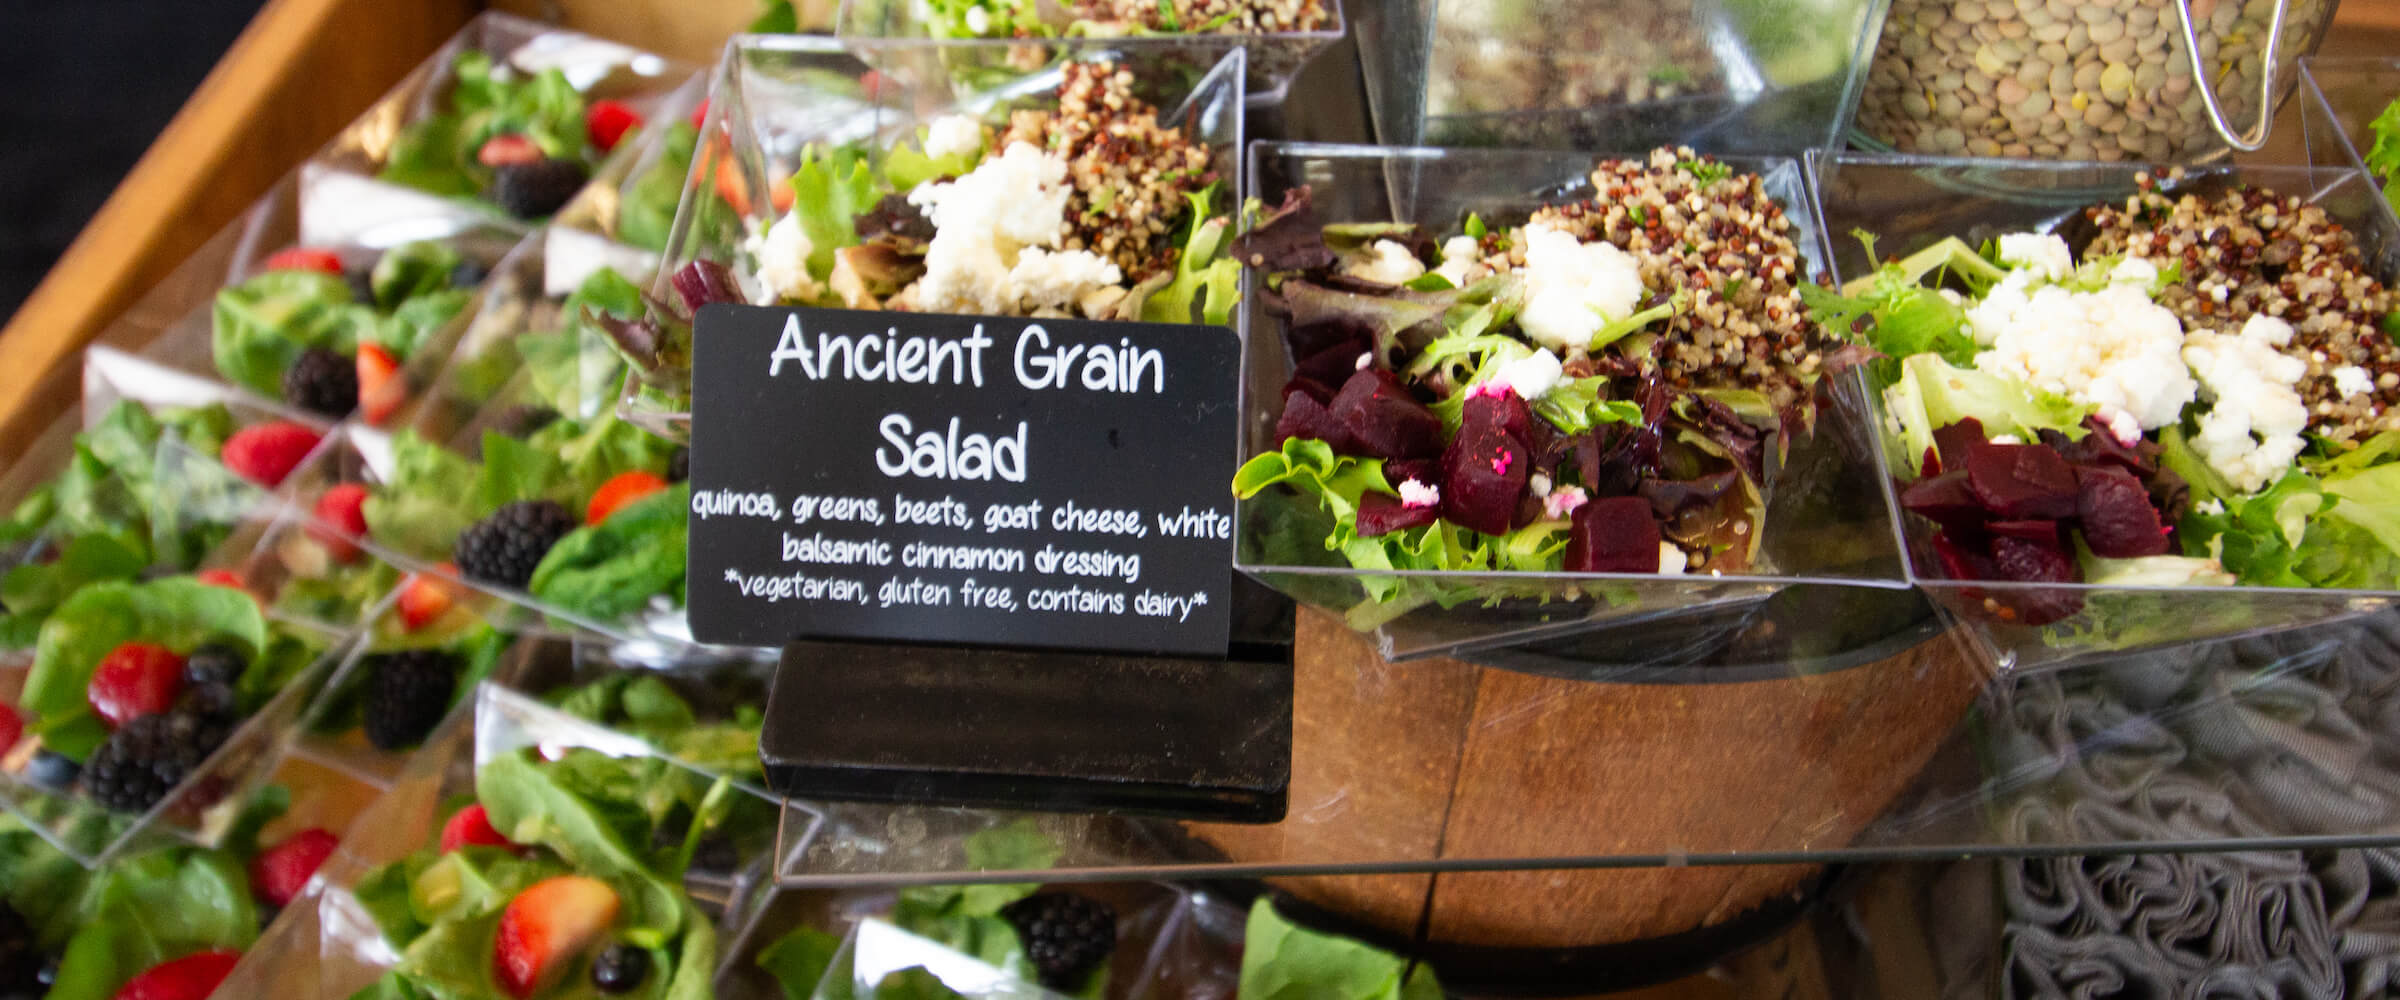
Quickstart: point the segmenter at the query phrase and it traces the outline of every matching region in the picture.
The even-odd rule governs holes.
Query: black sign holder
[[[701,642],[787,643],[768,705],[760,753],[772,788],[797,798],[1044,810],[1111,811],[1224,821],[1271,822],[1284,815],[1290,767],[1292,603],[1232,573],[1228,485],[1238,445],[1239,343],[1223,328],[716,306],[702,311],[695,336],[691,620]],[[1035,525],[996,515],[1005,509],[1039,511]],[[928,555],[973,561],[968,570],[925,562]]]

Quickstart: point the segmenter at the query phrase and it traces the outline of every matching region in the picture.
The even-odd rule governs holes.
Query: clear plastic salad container
[[[1247,54],[1247,96],[1252,104],[1269,105],[1283,101],[1294,77],[1319,52],[1345,34],[1344,5],[1337,0],[1309,0],[1323,3],[1325,22],[1311,29],[1252,33],[1212,30],[1144,30],[1111,35],[1107,30],[1075,33],[1127,48],[1154,51],[1162,68],[1171,60],[1182,62],[1194,77],[1209,71],[1226,53],[1238,50]],[[952,50],[958,62],[1016,61],[1010,50],[1021,43],[995,26],[978,40],[971,28],[978,20],[991,26],[993,17],[978,18],[979,4],[946,4],[943,11],[916,0],[844,0],[836,21],[836,36],[848,41],[923,40],[985,41],[984,48]],[[1032,51],[1039,52],[1051,40],[1031,37]],[[1050,20],[1066,21],[1074,15],[1062,10]],[[1173,5],[1161,2],[1157,8],[1172,17]]]
[[[634,48],[498,12],[486,12],[472,21],[421,66],[350,125],[302,168],[300,182],[304,243],[348,242],[340,237],[356,229],[467,209],[504,225],[524,228],[562,205],[619,151],[627,128],[657,121],[666,111],[669,95],[691,78],[696,69]],[[573,164],[534,176],[502,182],[502,166],[536,161]],[[485,141],[494,135],[527,137],[531,143],[493,146]]]
[[[676,594],[684,564],[683,484],[662,481],[673,446],[604,412],[586,425],[500,403],[471,421],[447,444],[412,430],[395,435],[351,424],[333,434],[324,453],[297,473],[290,487],[297,518],[316,521],[285,546],[335,534],[370,556],[327,575],[332,588],[311,588],[310,599],[355,603],[360,574],[383,562],[406,579],[440,589],[445,598],[514,631],[554,633],[579,629],[616,639],[682,646],[691,640]],[[571,523],[553,547],[567,550],[521,586],[472,577],[458,568],[456,541],[472,527],[519,501],[558,503]],[[591,502],[620,476],[640,480],[647,491],[618,503],[604,523],[594,522]],[[346,491],[365,533],[329,520],[328,495]]]
[[[792,177],[802,166],[849,144],[863,146],[869,183],[883,183],[893,147],[919,143],[920,129],[947,115],[971,114],[996,130],[1010,108],[1055,107],[1066,63],[1113,62],[1131,77],[1134,94],[1160,108],[1159,121],[1179,123],[1208,154],[1209,168],[1221,182],[1217,203],[1226,214],[1241,203],[1236,152],[1242,137],[1241,55],[1236,51],[1200,73],[1172,54],[1100,39],[1063,39],[1010,45],[981,41],[835,40],[795,36],[744,36],[731,43],[710,99],[695,176],[708,180],[688,187],[651,296],[671,314],[652,318],[655,326],[688,330],[690,313],[672,284],[676,274],[699,260],[722,265],[745,297],[761,294],[760,263],[749,242],[786,214]],[[619,410],[626,418],[678,439],[689,434],[689,356],[664,352],[658,363],[627,378]],[[1011,63],[1012,48],[1030,53]]]
[[[2304,101],[2302,119],[2311,160],[2317,166],[2345,166],[2367,170],[2374,182],[2384,189],[2388,205],[2391,195],[2389,188],[2395,174],[2400,174],[2400,162],[2393,162],[2390,153],[2370,163],[2378,144],[2377,121],[2386,121],[2385,129],[2400,135],[2400,118],[2385,119],[2395,101],[2400,101],[2400,59],[2359,57],[2345,58],[2312,57],[2302,60],[2298,99]]]
[[[1384,144],[1614,149],[1686,144],[1711,152],[1790,155],[1809,148],[1838,146],[1846,134],[1886,5],[1885,0],[1721,0],[1522,2],[1515,0],[1397,0],[1356,6],[1354,17],[1377,136]]]
[[[1998,666],[2019,668],[2056,665],[2126,652],[2311,625],[2388,607],[2400,590],[2195,584],[2184,579],[2107,583],[2036,583],[1953,579],[1933,552],[1934,522],[1901,511],[1895,452],[1880,446],[1872,449],[1911,579]],[[2086,206],[2123,203],[2137,190],[2136,173],[2164,168],[2113,164],[2030,164],[2006,161],[1840,154],[1816,158],[1813,168],[1828,231],[1872,233],[1877,255],[1895,260],[1954,236],[1972,247],[2005,234],[2061,230],[2074,246]],[[2303,198],[2355,237],[2366,264],[2385,277],[2395,274],[2397,228],[2371,184],[2356,170],[2290,166],[2220,166],[2189,169],[2184,180],[2161,190],[2215,192],[2243,185]],[[1871,272],[1862,245],[1853,240],[1836,244],[1835,271],[1851,280]],[[2067,612],[2048,625],[2025,624],[2017,610],[2047,608]],[[1883,400],[1876,399],[1879,427],[1895,428]]]
[[[1784,461],[1768,468],[1762,535],[1750,570],[1581,574],[1489,570],[1363,570],[1326,545],[1331,529],[1308,498],[1275,486],[1238,505],[1235,565],[1296,600],[1343,615],[1354,628],[1377,631],[1385,654],[1469,653],[1576,636],[1592,668],[1699,663],[1732,651],[1744,637],[1771,634],[1794,650],[1819,648],[1835,631],[1888,616],[1863,606],[1827,616],[1823,599],[1897,608],[1905,619],[1911,604],[1870,460],[1867,417],[1854,373],[1819,379],[1814,434],[1795,433]],[[1532,209],[1589,196],[1596,155],[1564,152],[1409,149],[1260,143],[1251,148],[1252,189],[1270,206],[1296,187],[1309,186],[1318,223],[1415,223],[1440,244],[1475,214],[1495,230],[1520,225]],[[1245,308],[1245,456],[1277,451],[1277,425],[1294,372],[1282,322],[1267,313],[1258,272],[1251,272]],[[1768,195],[1789,208],[1799,252],[1810,273],[1825,273],[1827,253],[1797,160],[1736,158],[1725,167],[1760,174]],[[1841,638],[1836,645],[1882,637]]]
[[[268,646],[250,668],[263,669],[268,659],[297,668],[211,752],[140,815],[109,811],[77,791],[43,783],[49,774],[30,759],[33,741],[22,742],[0,767],[0,804],[76,861],[95,868],[144,845],[174,841],[214,847],[259,790],[269,783],[287,749],[290,731],[351,640],[297,623],[267,619]],[[0,686],[14,693],[29,674],[11,666]]]
[[[663,100],[655,115],[664,124],[635,134],[626,155],[610,157],[594,178],[550,223],[531,232],[495,266],[483,298],[447,361],[416,426],[427,434],[446,440],[477,413],[503,396],[556,409],[564,416],[587,420],[614,406],[626,366],[601,331],[580,316],[587,303],[605,311],[639,310],[639,300],[625,301],[635,290],[651,286],[689,177],[709,78],[698,74]]]
[[[431,852],[454,813],[476,795],[479,771],[511,757],[512,788],[526,787],[531,773],[571,755],[586,756],[585,768],[593,773],[614,769],[637,785],[707,788],[711,809],[728,818],[713,826],[711,836],[727,836],[731,855],[697,861],[675,884],[694,924],[680,933],[687,949],[703,935],[720,942],[729,936],[728,914],[741,914],[770,870],[775,803],[758,789],[662,757],[641,740],[586,723],[495,685],[478,688],[469,711],[456,712],[413,758],[393,789],[353,823],[337,851],[320,870],[319,996],[347,997],[413,960],[456,976],[483,977],[492,964],[488,934],[457,954],[406,955],[387,940],[372,904],[379,891],[363,883],[373,874],[422,850]],[[580,869],[569,863],[574,874],[601,875],[614,884],[632,878],[627,873]],[[646,858],[653,844],[625,845]],[[721,961],[691,973],[713,975]],[[585,974],[579,961],[572,974]]]

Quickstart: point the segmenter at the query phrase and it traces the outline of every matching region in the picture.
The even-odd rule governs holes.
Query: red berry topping
[[[529,137],[515,132],[492,137],[481,146],[477,153],[478,162],[485,166],[490,167],[538,162],[544,158],[543,150]]]
[[[343,264],[338,254],[330,250],[305,247],[293,247],[272,254],[263,262],[263,270],[270,271],[303,270],[317,271],[336,276],[344,274]]]
[[[87,699],[95,712],[112,727],[120,727],[139,716],[163,713],[171,709],[183,685],[183,658],[165,647],[149,643],[131,642],[120,645],[104,657],[96,667],[87,689]]]
[[[617,100],[604,99],[593,102],[588,108],[586,118],[587,135],[592,145],[604,152],[613,150],[626,133],[642,125],[642,117],[629,106]]]
[[[528,1000],[573,967],[584,952],[600,940],[616,916],[620,903],[617,893],[605,883],[587,876],[560,875],[535,883],[516,896],[502,912],[494,940],[493,974],[501,988],[519,1000]]]
[[[247,584],[235,571],[223,569],[210,569],[201,571],[196,574],[196,579],[203,584],[247,591]]]
[[[22,736],[24,720],[12,706],[0,705],[0,754],[5,754],[8,750],[12,749]]]
[[[364,485],[356,483],[341,483],[330,488],[316,501],[313,520],[306,529],[309,536],[319,542],[334,561],[345,564],[354,563],[362,553],[356,541],[368,531],[363,507],[369,493]]]
[[[320,828],[312,828],[295,834],[254,857],[249,866],[251,885],[258,898],[272,906],[284,907],[298,897],[310,879],[339,844],[335,834]]]
[[[667,484],[661,477],[645,471],[629,471],[613,477],[596,490],[587,506],[586,525],[598,525],[620,508],[641,498],[664,490]]]
[[[441,576],[421,573],[409,576],[396,601],[396,608],[405,631],[413,632],[421,629],[448,613],[455,600],[453,585]],[[457,573],[456,566],[444,562],[440,567],[442,571],[454,577]]]
[[[130,981],[115,994],[114,1000],[206,1000],[231,973],[242,955],[237,951],[223,950],[197,953],[157,965]]]
[[[363,418],[370,424],[381,425],[407,400],[407,385],[401,374],[399,361],[383,346],[371,343],[362,343],[356,357],[356,372],[359,391],[359,404]]]
[[[444,825],[440,837],[440,848],[443,853],[448,853],[466,846],[495,846],[506,847],[515,846],[492,825],[485,807],[480,804],[472,804],[452,815]]]
[[[285,478],[319,442],[320,436],[317,431],[299,423],[279,420],[265,422],[241,429],[227,439],[220,452],[220,459],[226,467],[246,480],[270,488],[279,486]]]

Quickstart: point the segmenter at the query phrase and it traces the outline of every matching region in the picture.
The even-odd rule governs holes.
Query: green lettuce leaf
[[[377,261],[370,274],[369,285],[375,307],[388,312],[415,297],[449,290],[451,274],[464,261],[459,253],[445,244],[432,241],[413,241],[388,250]]]
[[[268,645],[267,624],[255,600],[241,590],[204,584],[190,577],[169,577],[142,583],[107,581],[84,587],[62,603],[39,633],[33,666],[27,675],[19,706],[40,718],[45,729],[90,714],[85,692],[92,672],[102,658],[122,643],[136,640],[160,643],[182,654],[210,641],[229,642],[253,660]]]
[[[892,190],[871,168],[864,153],[854,147],[842,147],[828,152],[812,147],[805,151],[789,182],[794,194],[792,212],[813,247],[808,266],[811,276],[821,281],[830,277],[836,250],[859,243],[855,218],[873,209],[883,196]]]
[[[544,557],[531,579],[529,591],[547,604],[600,621],[614,620],[643,609],[655,595],[680,593],[688,539],[689,483],[680,483],[621,507],[600,524],[578,528],[559,540]]]
[[[340,277],[313,270],[279,270],[263,273],[217,293],[212,309],[212,353],[218,372],[235,383],[270,399],[280,399],[282,375],[303,351],[314,346],[345,354],[354,353],[358,330],[350,285]]]
[[[1438,1000],[1444,995],[1431,969],[1357,941],[1302,928],[1284,919],[1264,896],[1253,904],[1245,930],[1238,993],[1241,1000]]]
[[[1239,296],[1240,263],[1225,254],[1230,242],[1229,219],[1212,214],[1218,186],[1212,185],[1187,197],[1189,202],[1174,279],[1142,302],[1140,317],[1147,322],[1223,325],[1229,322]]]
[[[1918,354],[1902,359],[1897,380],[1885,390],[1885,399],[1901,451],[1893,459],[1908,469],[1917,469],[1925,452],[1933,446],[1933,431],[1969,417],[1980,420],[1988,435],[2014,435],[2032,441],[2040,430],[2051,429],[2079,439],[2084,433],[2083,420],[2092,408],[2016,380],[1952,365],[1936,354]]]

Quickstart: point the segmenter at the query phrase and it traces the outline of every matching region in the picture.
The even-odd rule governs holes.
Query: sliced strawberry
[[[327,490],[315,503],[313,519],[306,529],[308,535],[322,545],[331,559],[338,563],[349,564],[356,562],[362,553],[356,540],[368,531],[362,506],[369,496],[366,486],[356,483],[340,483]]]
[[[429,574],[412,574],[405,582],[402,590],[396,600],[396,609],[405,630],[414,632],[439,619],[449,611],[456,599],[452,583],[440,576]],[[455,566],[445,563],[441,568],[453,575],[457,574]]]
[[[12,706],[0,705],[0,755],[4,755],[8,750],[12,749],[22,736],[25,721]]]
[[[260,899],[275,907],[285,906],[298,897],[309,881],[338,845],[338,838],[332,832],[319,828],[311,828],[295,834],[258,854],[248,866],[252,889]]]
[[[587,876],[568,875],[549,878],[530,886],[510,901],[500,918],[494,944],[493,971],[500,986],[513,997],[526,1000],[577,963],[578,957],[600,939],[615,918],[620,901],[608,884]]]
[[[360,409],[365,420],[370,424],[381,425],[407,400],[407,385],[401,376],[399,362],[385,347],[372,343],[361,343],[356,358],[356,366]]]
[[[466,846],[490,846],[509,847],[514,845],[492,825],[485,807],[480,804],[472,804],[458,811],[445,822],[440,835],[440,849],[442,853],[449,853]]]
[[[220,452],[220,459],[226,467],[246,480],[270,488],[279,486],[285,478],[320,441],[319,432],[296,422],[276,420],[245,427],[228,437]]]
[[[609,99],[602,99],[591,103],[586,114],[587,136],[592,145],[604,152],[614,150],[625,134],[641,125],[643,121],[638,112],[622,102]]]
[[[751,203],[745,179],[730,155],[718,155],[714,158],[714,184],[719,195],[733,210],[736,215],[749,215]]]
[[[270,271],[302,270],[321,272],[336,276],[344,275],[344,266],[338,254],[329,250],[305,247],[293,247],[273,253],[262,263],[263,270]]]
[[[184,659],[166,647],[150,643],[128,642],[113,649],[96,667],[87,688],[87,699],[94,711],[112,727],[120,727],[137,717],[169,711],[182,688]]]
[[[223,569],[200,570],[196,575],[196,579],[203,584],[247,591],[246,582],[234,571]]]
[[[544,158],[543,150],[529,137],[518,133],[508,133],[491,137],[477,150],[477,161],[485,166],[490,167],[538,162]]]
[[[598,525],[620,508],[641,498],[665,489],[667,485],[663,478],[645,471],[629,471],[613,477],[596,490],[587,506],[586,525]]]
[[[117,991],[113,1000],[206,1000],[231,973],[242,955],[238,951],[220,950],[192,954],[157,965],[137,976]]]
[[[704,97],[691,114],[689,121],[692,127],[696,130],[702,128],[710,108],[710,100]]]

